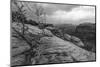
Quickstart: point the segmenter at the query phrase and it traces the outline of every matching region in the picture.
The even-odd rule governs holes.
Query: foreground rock
[[[38,38],[38,36],[43,36],[39,39],[40,41],[39,40],[40,44],[40,47],[41,45],[40,50],[42,55],[41,56],[37,58],[37,55],[36,57],[32,57],[31,62],[32,60],[32,64],[41,64],[56,63],[74,62],[79,61],[92,61],[96,60],[95,57],[95,53],[87,51],[79,47],[80,46],[85,46],[80,42],[82,41],[78,38],[73,36],[67,35],[66,36],[66,40],[60,39],[62,38],[57,37],[51,33],[52,32],[46,29],[39,29],[38,27],[34,26],[26,25],[28,28],[26,32],[24,32],[28,35],[26,36],[29,36],[29,39],[37,37],[35,38]],[[11,64],[14,65],[23,65],[23,64],[25,61],[25,55],[22,54],[20,55],[17,54],[19,54],[30,49],[29,45],[22,39],[12,30],[12,35],[16,36],[18,37],[12,37],[12,51],[11,49],[12,54],[10,55],[12,55]],[[22,31],[21,28],[21,26],[17,27],[19,26],[15,24],[12,26],[16,28],[16,31],[17,29],[20,33]],[[32,37],[30,37],[29,33],[30,33],[34,36]],[[33,42],[33,44],[37,44],[35,43]],[[17,56],[14,55],[19,55]]]
[[[26,60],[25,59],[25,54],[21,54],[24,52],[30,49],[30,47],[28,43],[24,40],[12,29],[12,33],[11,42],[11,57],[12,55],[11,60],[11,64],[12,66],[17,65],[23,65],[24,64]],[[28,37],[26,38],[31,40],[33,38],[39,38],[36,36],[43,36],[52,37],[53,35],[51,32],[46,29],[42,29],[42,30],[35,26],[25,25],[27,27],[27,31],[25,31],[25,35],[23,36]],[[22,29],[22,25],[19,23],[20,24],[16,23],[12,23],[12,27],[14,27],[17,31],[21,33],[22,32],[21,27]],[[33,45],[37,43],[33,42],[32,42]],[[32,36],[33,37],[30,37],[30,33]],[[41,63],[40,61],[39,63]]]
[[[53,37],[45,37],[41,38],[41,43],[42,41],[43,45],[46,45],[43,47],[48,47],[44,50],[47,52],[51,53],[60,52],[58,53],[66,52],[66,54],[69,54],[67,55],[73,58],[77,61],[94,61],[95,59],[95,53],[87,51],[83,49],[68,41],[65,41],[55,36]]]
[[[65,40],[69,41],[73,43],[78,46],[83,47],[85,45],[83,43],[78,37],[72,36],[68,34],[64,34],[64,36],[63,36]]]
[[[12,47],[11,52],[11,57],[12,55],[11,60],[11,66],[18,65],[22,65],[25,61],[25,56],[26,55],[22,54],[21,53],[26,51],[30,49],[29,45],[24,41],[18,38],[14,37],[12,37],[12,40],[11,49]],[[21,55],[20,56],[20,54],[21,54]]]

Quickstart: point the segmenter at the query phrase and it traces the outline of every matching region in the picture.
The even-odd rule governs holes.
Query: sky
[[[34,16],[35,10],[36,6],[35,8],[34,4],[37,4],[38,7],[42,7],[44,10],[46,14],[46,23],[57,24],[80,24],[86,22],[95,23],[95,7],[93,6],[84,6],[78,5],[64,4],[55,4],[45,3],[41,3],[27,2],[23,2],[23,3],[26,7],[26,8],[25,8],[27,11],[27,17],[30,19],[34,19],[32,20],[36,19],[35,14]],[[28,7],[27,9],[27,7],[27,5]]]

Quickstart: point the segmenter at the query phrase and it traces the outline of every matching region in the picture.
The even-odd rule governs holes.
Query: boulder
[[[64,34],[64,39],[70,41],[71,40],[71,36],[68,34]]]
[[[78,37],[72,36],[68,34],[64,34],[64,39],[73,43],[78,46],[83,47],[84,45],[84,44]]]
[[[40,29],[36,26],[27,25],[28,27],[28,32],[32,33],[33,34],[40,35],[38,34],[42,33],[42,30]]]
[[[50,37],[54,36],[51,31],[47,30],[48,29],[43,29],[43,35]]]
[[[71,40],[77,42],[81,41],[78,37],[72,36],[71,35]]]
[[[54,35],[51,33],[52,32],[46,29],[40,29],[36,26],[27,25],[29,29],[28,28],[28,32],[29,32],[36,35],[41,35],[48,36],[52,37]]]
[[[72,36],[71,37],[71,42],[72,42],[77,45],[83,47],[84,45],[84,44],[78,37]]]

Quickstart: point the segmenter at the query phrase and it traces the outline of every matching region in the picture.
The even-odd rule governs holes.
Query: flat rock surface
[[[47,45],[44,47],[49,46],[49,48],[47,49],[45,49],[45,51],[50,52],[65,52],[72,57],[78,61],[90,61],[95,60],[95,53],[87,51],[86,50],[79,47],[72,43],[68,41],[65,41],[55,36],[53,37],[45,37],[41,38],[41,43],[42,41],[43,45]]]

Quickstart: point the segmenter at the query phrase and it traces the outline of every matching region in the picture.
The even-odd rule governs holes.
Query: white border
[[[9,67],[10,63],[10,0],[1,0],[0,5],[0,47],[1,45],[0,50],[0,67]],[[100,49],[100,40],[99,42],[100,38],[98,37],[100,37],[99,33],[100,34],[99,28],[100,30],[99,26],[100,28],[100,0],[26,0],[29,1],[34,1],[47,2],[62,3],[77,4],[83,4],[92,5],[96,5],[97,7],[97,24],[96,22],[97,26],[97,33],[96,31],[97,35],[97,40],[96,38],[97,42],[97,61],[95,62],[90,62],[76,63],[61,64],[46,65],[40,65],[37,67],[67,67],[65,66],[70,67],[99,67],[100,65],[100,51],[99,53]],[[26,66],[29,67],[34,67],[32,66]],[[25,65],[24,67],[26,67]]]

